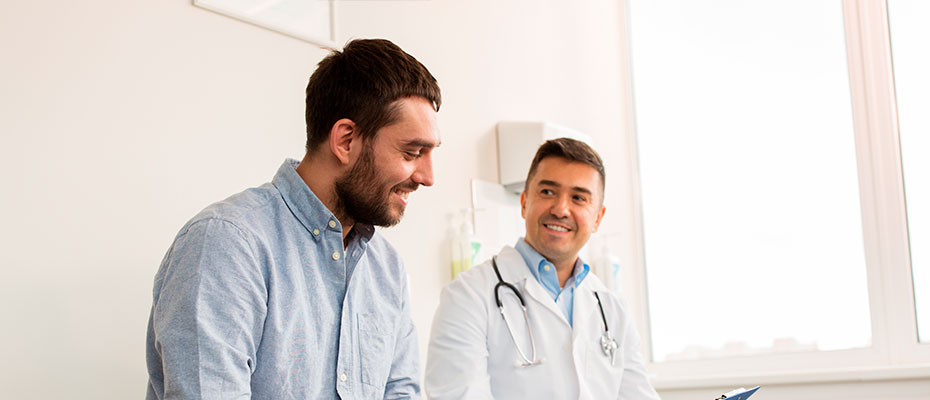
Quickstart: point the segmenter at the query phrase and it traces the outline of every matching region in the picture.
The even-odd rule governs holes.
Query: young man
[[[374,226],[392,226],[401,220],[409,195],[419,187],[433,185],[431,154],[440,141],[435,117],[441,102],[437,81],[422,64],[387,40],[356,40],[321,60],[306,89],[307,152],[302,161],[286,160],[269,183],[245,191],[207,207],[184,226],[169,249],[155,277],[153,305],[147,334],[148,399],[343,399],[420,398],[417,342],[409,311],[405,272],[397,252],[375,232]]]
[[[605,175],[601,157],[583,142],[563,138],[546,142],[538,150],[530,168],[521,200],[522,215],[526,225],[526,237],[518,240],[515,247],[506,247],[490,261],[463,273],[443,289],[440,304],[433,322],[426,373],[426,394],[432,399],[654,399],[658,399],[645,374],[637,332],[617,296],[605,287],[578,256],[578,252],[597,229],[605,212],[603,201]]]

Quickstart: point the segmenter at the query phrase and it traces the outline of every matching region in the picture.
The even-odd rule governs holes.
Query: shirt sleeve
[[[230,222],[216,219],[209,219],[193,223],[186,232],[178,236],[165,261],[166,269],[162,283],[156,282],[157,298],[153,306],[151,323],[154,340],[155,365],[160,366],[160,371],[150,363],[150,374],[161,374],[163,399],[250,399],[250,377],[255,367],[257,347],[260,342],[266,311],[267,294],[260,261],[251,242],[242,231]]]
[[[660,398],[649,382],[644,363],[644,357],[641,351],[641,343],[637,329],[632,323],[629,323],[625,330],[625,334],[623,346],[626,350],[624,355],[625,359],[623,375],[618,399],[623,400],[659,400]]]
[[[421,399],[421,390],[419,382],[419,363],[418,342],[415,328],[409,310],[409,295],[406,284],[406,279],[404,279],[403,296],[403,305],[399,322],[396,326],[396,342],[394,346],[394,353],[390,371],[385,388],[384,399]]]
[[[468,286],[463,276],[443,288],[439,306],[434,317],[430,342],[429,342],[425,384],[427,397],[434,400],[453,399],[493,399],[488,371],[488,356],[487,337],[488,325],[487,302],[481,299],[473,288]]]

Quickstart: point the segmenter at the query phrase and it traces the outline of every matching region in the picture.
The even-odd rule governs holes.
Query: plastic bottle
[[[481,247],[481,243],[474,234],[474,230],[470,216],[470,210],[466,209],[460,212],[456,217],[453,222],[457,227],[452,241],[451,274],[453,279],[460,273],[466,271],[474,265],[475,258]]]

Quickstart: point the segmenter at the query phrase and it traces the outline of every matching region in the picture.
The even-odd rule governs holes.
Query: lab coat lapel
[[[506,272],[502,270],[501,272],[504,279],[512,283],[520,289],[526,299],[527,303],[534,302],[553,313],[559,318],[568,326],[568,322],[564,315],[557,307],[551,296],[541,285],[535,278],[529,270],[523,258],[514,248],[507,246],[502,250],[497,259],[498,265],[506,265]]]
[[[573,300],[573,326],[577,329],[573,329],[572,337],[574,343],[578,339],[578,335],[582,333],[595,322],[597,322],[597,326],[601,326],[603,322],[591,321],[591,317],[600,319],[600,313],[594,293],[593,282],[589,282],[595,277],[589,275],[580,287],[575,288]]]
[[[534,301],[542,306],[554,314],[566,324],[566,326],[569,326],[568,322],[564,314],[557,307],[552,297],[531,274],[525,281],[523,291],[531,298],[526,301]]]

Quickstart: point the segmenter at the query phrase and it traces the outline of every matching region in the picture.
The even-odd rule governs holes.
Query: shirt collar
[[[547,285],[540,279],[541,271],[546,265],[550,265],[554,270],[554,265],[550,262],[525,241],[525,237],[520,237],[514,247],[520,253],[528,268],[533,275],[535,279],[546,287]],[[574,281],[574,286],[579,286],[588,274],[590,270],[589,264],[583,263],[579,256],[576,261],[572,275],[565,283],[568,284]],[[557,280],[554,284],[555,288],[559,288]]]
[[[286,159],[273,178],[272,183],[278,190],[289,209],[316,241],[321,240],[322,234],[325,230],[341,232],[342,228],[341,223],[310,189],[297,172],[298,161],[293,159]],[[374,233],[374,227],[368,224],[356,223],[353,229],[352,235],[357,236],[367,243]]]

